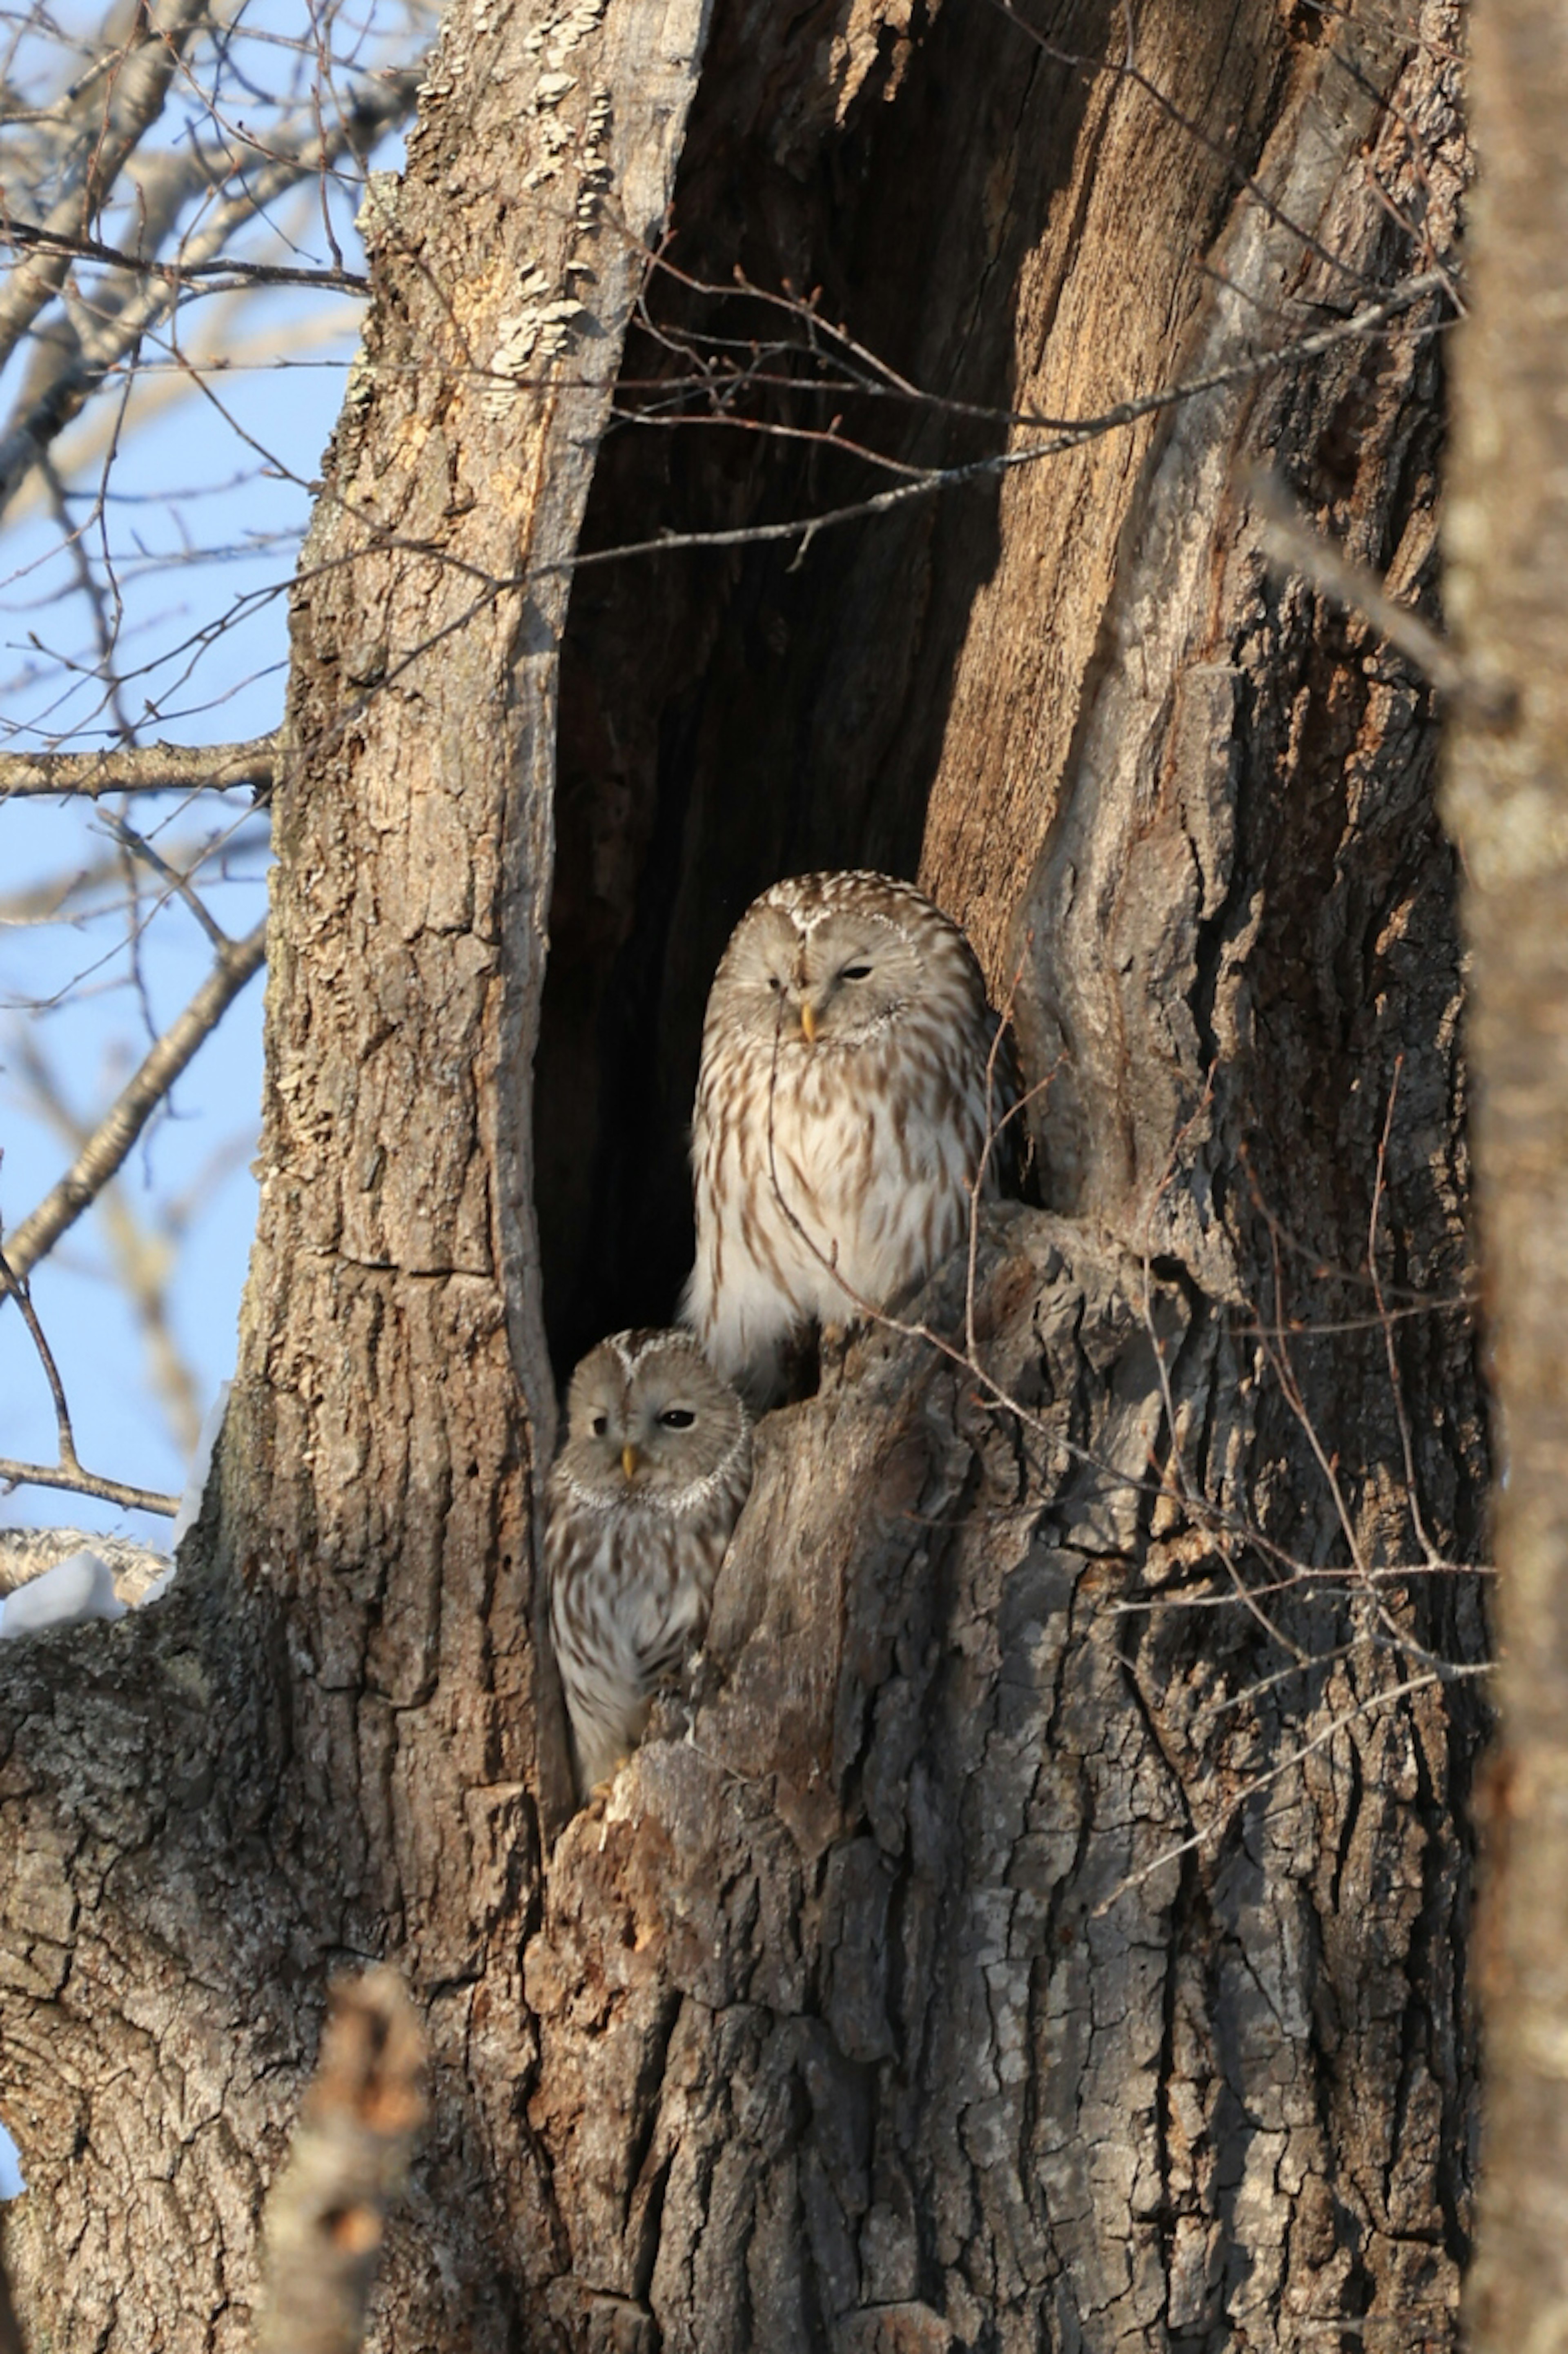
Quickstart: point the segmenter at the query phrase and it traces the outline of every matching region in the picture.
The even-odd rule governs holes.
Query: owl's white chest
[[[752,1373],[782,1340],[809,1319],[841,1324],[886,1305],[953,1248],[964,1232],[985,1134],[983,1090],[959,1076],[962,1064],[923,1043],[906,1044],[895,1036],[848,1054],[799,1041],[759,1051],[726,1097],[707,1090],[699,1105],[694,1149],[697,1177],[699,1246],[687,1309],[713,1363],[731,1380]]]
[[[789,1257],[800,1307],[828,1320],[844,1321],[864,1306],[877,1309],[952,1246],[974,1165],[978,1139],[968,1121],[953,1119],[950,1091],[936,1084],[938,1074],[886,1052],[857,1057],[867,1066],[850,1087],[831,1066],[833,1058],[807,1051],[779,1093],[775,1150],[763,1192],[794,1246]]]

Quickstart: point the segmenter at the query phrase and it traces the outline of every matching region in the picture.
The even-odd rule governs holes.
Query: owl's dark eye
[[[842,969],[840,978],[844,981],[858,981],[871,977],[873,967],[868,963],[858,963]]]
[[[781,991],[783,984],[782,980],[778,975],[769,976],[768,984],[769,990],[776,993]]]
[[[593,1435],[597,1437],[604,1437],[608,1428],[608,1418],[603,1413],[593,1416],[590,1427]]]
[[[662,1412],[659,1417],[660,1423],[665,1427],[683,1430],[692,1427],[696,1418],[693,1410],[677,1407],[672,1407]]]

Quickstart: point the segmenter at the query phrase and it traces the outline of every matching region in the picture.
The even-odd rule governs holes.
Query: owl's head
[[[732,937],[715,981],[715,1000],[723,1002],[726,1023],[738,1024],[750,1035],[820,1050],[853,1050],[883,1035],[913,1003],[945,983],[984,996],[978,967],[964,935],[913,886],[877,874],[850,871],[796,877],[775,885],[753,904]]]
[[[567,1435],[556,1472],[583,1497],[602,1504],[643,1500],[669,1511],[695,1510],[740,1472],[749,1451],[749,1418],[738,1396],[711,1370],[694,1338],[683,1331],[663,1330],[621,1332],[600,1342],[579,1363],[571,1379],[567,1400]]]

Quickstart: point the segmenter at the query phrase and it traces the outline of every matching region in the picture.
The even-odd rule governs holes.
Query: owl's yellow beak
[[[625,1478],[630,1481],[633,1479],[642,1461],[641,1454],[636,1447],[629,1443],[622,1447],[620,1458]]]
[[[801,1032],[808,1044],[814,1044],[817,1034],[818,1018],[817,1013],[809,1001],[802,1001],[800,1016]]]

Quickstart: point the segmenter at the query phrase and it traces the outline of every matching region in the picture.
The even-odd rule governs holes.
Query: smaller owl
[[[753,903],[733,933],[711,986],[692,1135],[698,1246],[683,1308],[713,1364],[759,1408],[778,1394],[785,1348],[810,1322],[845,1326],[869,1308],[885,1308],[927,1275],[966,1234],[977,1175],[996,1191],[994,1133],[1015,1093],[1007,1057],[991,1058],[997,1028],[977,959],[961,929],[912,885],[874,872],[817,874],[776,884]]]
[[[574,1768],[579,1798],[605,1780],[641,1738],[655,1689],[702,1639],[719,1564],[751,1482],[751,1424],[742,1402],[708,1365],[690,1333],[644,1329],[602,1340],[577,1366],[567,1392],[566,1437],[548,1478],[546,1555],[552,1638],[570,1718]]]

